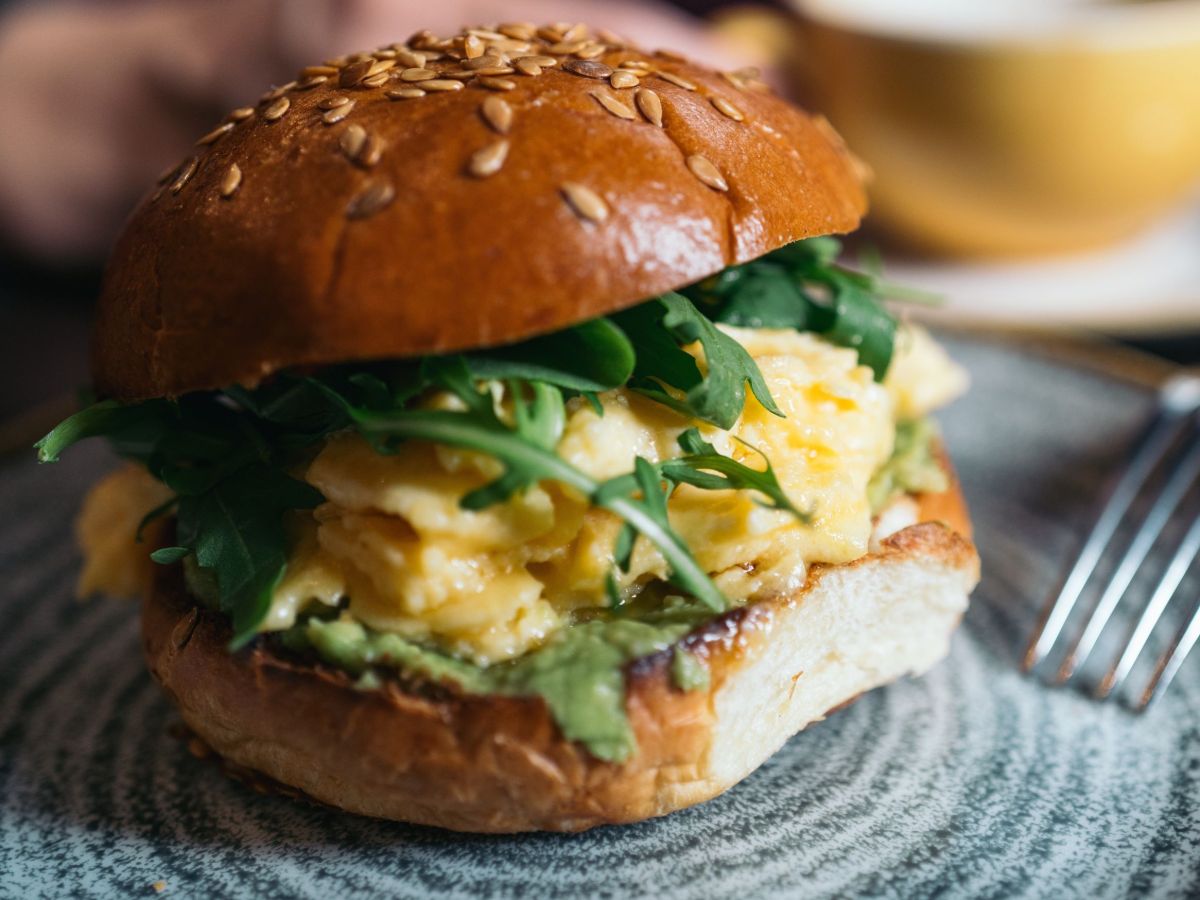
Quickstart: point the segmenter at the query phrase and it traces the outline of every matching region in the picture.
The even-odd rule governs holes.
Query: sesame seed
[[[505,40],[506,36],[498,31],[488,28],[474,27],[467,29],[467,34],[474,36],[485,42],[500,40]]]
[[[365,78],[359,83],[359,87],[375,88],[381,86],[389,81],[389,75],[386,73],[381,73]]]
[[[381,160],[385,142],[376,134],[368,134],[364,143],[353,161],[364,168],[372,168]]]
[[[318,104],[319,109],[328,110],[337,108],[353,102],[350,98],[343,95],[332,95],[324,99]]]
[[[407,68],[414,68],[419,69],[424,68],[427,59],[423,53],[402,48],[397,50],[395,58],[398,64]]]
[[[579,76],[600,79],[606,79],[615,71],[608,65],[590,60],[569,59],[562,64],[563,69]]]
[[[239,188],[242,180],[242,172],[239,166],[235,162],[228,167],[222,179],[219,190],[221,197],[227,199],[233,196]]]
[[[196,146],[205,146],[214,143],[234,128],[234,123],[227,122],[218,126],[196,141]]]
[[[653,68],[649,62],[637,59],[630,59],[620,62],[617,68],[629,70],[638,70],[648,72]]]
[[[414,87],[406,87],[387,91],[385,94],[390,100],[413,99],[426,96],[426,92],[420,88]]]
[[[246,120],[254,116],[255,110],[251,107],[243,107],[232,110],[226,118],[232,122],[238,123]]]
[[[462,82],[448,78],[439,78],[431,80],[425,81],[421,83],[421,87],[427,91],[454,91],[461,90],[464,86]],[[468,74],[473,76],[473,72]]]
[[[422,50],[432,47],[439,43],[438,37],[426,28],[415,33],[408,39],[407,44],[411,47]]]
[[[470,34],[463,40],[463,47],[465,55],[467,59],[474,59],[483,55],[485,49],[483,40],[476,35]]]
[[[556,57],[544,55],[531,55],[523,58],[530,59],[542,68],[548,68],[556,66],[559,61]]]
[[[403,70],[400,74],[400,80],[407,82],[418,82],[432,80],[438,77],[438,73],[431,69],[419,68],[414,67]]]
[[[353,109],[356,101],[348,98],[346,102],[326,111],[322,116],[323,122],[327,125],[332,125],[342,121],[348,116]]]
[[[509,79],[490,76],[485,76],[478,79],[478,83],[482,86],[495,91],[510,91],[516,88],[516,82]]]
[[[690,171],[705,185],[715,190],[723,192],[728,191],[728,184],[718,169],[706,158],[698,154],[687,157],[686,164]]]
[[[549,43],[561,42],[566,29],[570,26],[559,24],[543,26],[537,30],[536,35],[540,39]]]
[[[376,214],[390,205],[395,200],[395,188],[388,182],[381,181],[372,183],[351,200],[347,206],[345,214],[348,219],[354,220],[366,218]]]
[[[503,138],[484,147],[472,154],[467,167],[470,174],[479,178],[491,176],[500,170],[504,163],[509,149],[509,142]]]
[[[534,57],[523,57],[516,60],[514,64],[518,71],[527,76],[536,77],[542,73],[542,67],[536,62]]]
[[[690,91],[694,91],[697,89],[695,84],[689,80],[670,72],[660,71],[655,74],[660,78],[683,89]]]
[[[298,85],[296,81],[291,81],[281,86],[276,87],[262,95],[259,101],[268,103],[277,100]]]
[[[338,82],[340,87],[347,88],[354,87],[370,74],[371,67],[377,62],[373,59],[369,58],[352,63],[341,70]]]
[[[591,91],[590,94],[603,108],[613,115],[619,118],[632,121],[638,118],[637,113],[631,108],[621,101],[610,95],[599,91]]]
[[[715,96],[711,98],[712,105],[721,113],[731,119],[738,122],[744,121],[744,115],[739,108],[723,97]]]
[[[584,40],[588,37],[589,29],[587,25],[582,23],[578,23],[569,28],[562,36],[562,41],[568,42]]]
[[[474,58],[463,60],[462,67],[469,70],[477,70],[485,68],[498,66],[502,64],[502,59],[499,55],[493,54],[487,54]]]
[[[562,41],[550,44],[545,48],[548,53],[562,56],[574,54],[585,45],[583,41]]]
[[[492,77],[513,74],[515,70],[510,66],[492,66],[475,70],[475,75],[482,77]]]
[[[488,96],[481,105],[480,113],[485,122],[496,132],[503,135],[509,133],[514,116],[512,106],[499,96]]]
[[[631,72],[624,70],[614,71],[609,78],[610,83],[614,89],[623,89],[635,87],[640,84],[639,78]]]
[[[600,223],[606,220],[609,214],[609,210],[603,199],[593,190],[578,182],[565,182],[561,187],[562,194],[575,213],[583,219],[596,223]]]
[[[291,103],[289,97],[283,96],[274,101],[262,111],[262,117],[265,121],[273,123],[281,119],[287,113],[290,108]]]
[[[352,161],[356,160],[367,140],[367,133],[365,128],[358,124],[350,124],[342,133],[339,139],[339,146],[346,157]]]
[[[588,60],[593,59],[602,55],[607,52],[607,48],[601,44],[593,42],[589,42],[576,51],[574,55],[578,58]]]
[[[537,27],[532,23],[511,23],[501,24],[497,30],[502,34],[512,39],[522,41],[531,41],[536,37]]]
[[[305,78],[310,78],[320,76],[330,76],[338,74],[338,68],[333,66],[325,65],[314,65],[305,67],[300,71],[300,75]]]
[[[649,122],[659,127],[664,127],[663,120],[663,110],[660,98],[657,93],[648,88],[639,88],[635,95],[635,102],[638,109]]]
[[[439,72],[439,77],[445,79],[454,79],[464,82],[469,81],[476,77],[476,72],[468,70],[461,69],[459,70],[450,70]]]
[[[182,189],[191,179],[195,174],[199,165],[199,161],[198,157],[193,156],[186,161],[176,176],[169,189],[172,194],[178,194]]]

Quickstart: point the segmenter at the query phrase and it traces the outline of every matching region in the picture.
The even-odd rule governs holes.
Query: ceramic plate
[[[1179,329],[1200,330],[1200,207],[1195,207],[1117,247],[1058,259],[1028,262],[919,263],[888,257],[886,271],[889,279],[900,285],[918,285],[942,297],[944,305],[927,316],[933,320],[992,326],[1031,328],[1094,329],[1123,334],[1173,333]]]
[[[250,791],[194,757],[169,732],[176,716],[142,668],[134,607],[111,600],[77,604],[70,595],[79,559],[71,541],[71,518],[86,484],[113,461],[98,446],[51,467],[10,459],[0,470],[0,894],[11,897],[154,896],[186,897],[490,896],[819,897],[1039,897],[1198,896],[1200,887],[1200,657],[1191,660],[1162,704],[1142,718],[1067,691],[1050,691],[1017,673],[1015,661],[1038,608],[1079,537],[1096,486],[1149,409],[1150,391],[1130,381],[1101,376],[1038,350],[958,338],[949,343],[975,376],[973,395],[944,414],[945,429],[973,508],[986,573],[948,659],[927,676],[873,692],[848,709],[798,735],[752,777],[708,804],[654,822],[575,835],[465,836],[347,816]]]

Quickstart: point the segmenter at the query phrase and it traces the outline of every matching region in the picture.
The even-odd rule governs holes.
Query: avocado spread
[[[545,645],[513,661],[482,667],[391,633],[375,631],[345,615],[332,619],[312,615],[281,635],[284,646],[297,653],[313,652],[325,662],[359,677],[358,687],[371,690],[381,684],[375,671],[388,669],[437,682],[453,684],[468,694],[541,695],[567,739],[582,742],[595,757],[615,763],[627,759],[637,748],[625,710],[624,666],[632,661],[674,647],[669,669],[675,687],[687,691],[708,688],[710,673],[704,660],[674,644],[715,614],[705,606],[680,596],[646,597],[618,611],[598,610],[554,635]],[[946,490],[947,480],[932,450],[939,432],[929,419],[898,423],[893,454],[874,476],[868,488],[872,508],[877,511],[898,494]],[[201,586],[188,579],[193,590]]]
[[[372,686],[372,669],[392,669],[436,682],[451,683],[469,694],[541,695],[567,739],[581,742],[599,759],[616,762],[629,758],[637,746],[625,712],[624,666],[633,660],[669,649],[713,613],[706,608],[678,597],[669,597],[665,606],[651,616],[637,620],[606,612],[561,630],[543,646],[511,662],[481,667],[392,634],[375,631],[346,616],[330,620],[312,616],[281,635],[285,646],[296,652],[313,651],[324,661],[360,677],[359,688]],[[706,687],[709,673],[703,660],[676,646],[670,668],[675,685],[684,691]]]
[[[878,512],[897,496],[904,494],[937,493],[947,490],[949,482],[934,452],[939,433],[936,424],[930,419],[905,420],[897,424],[894,448],[891,456],[875,474],[868,486],[868,496],[873,512]]]

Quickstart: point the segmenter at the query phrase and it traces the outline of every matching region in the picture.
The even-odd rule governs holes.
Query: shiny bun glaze
[[[855,229],[866,205],[854,162],[828,124],[776,98],[751,72],[719,73],[666,53],[647,52],[588,28],[517,25],[439,39],[423,32],[405,43],[312,66],[250,107],[235,111],[198,142],[193,155],[169,172],[134,213],[111,258],[97,314],[93,371],[99,394],[127,401],[255,382],[280,368],[435,353],[511,342],[635,304],[801,238]]]

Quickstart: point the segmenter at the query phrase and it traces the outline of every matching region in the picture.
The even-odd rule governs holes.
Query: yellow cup
[[[799,15],[795,59],[800,92],[827,116],[874,172],[871,220],[912,245],[942,253],[972,256],[1034,255],[1095,247],[1133,233],[1190,196],[1200,182],[1200,1],[1071,4],[1042,0],[1040,7],[1026,4],[1028,20],[1011,13],[954,27],[932,16],[923,24],[919,9],[955,7],[969,15],[996,5],[930,0],[890,5],[904,14],[875,17],[885,0],[793,0]]]

